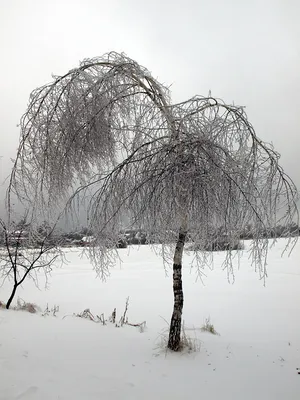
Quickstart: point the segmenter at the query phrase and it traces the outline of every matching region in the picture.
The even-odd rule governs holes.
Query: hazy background
[[[274,144],[275,148],[282,155],[281,164],[300,188],[299,154],[300,150],[299,128],[300,124],[300,0],[294,0],[150,0],[146,1],[140,0],[0,0],[0,48],[1,52],[0,75],[0,133],[1,137],[0,156],[0,174],[1,183],[10,172],[11,158],[15,157],[19,135],[18,122],[27,105],[30,92],[35,88],[51,81],[51,74],[61,75],[78,65],[80,60],[97,56],[112,50],[123,52],[149,69],[156,78],[171,87],[174,103],[200,93],[205,96],[210,89],[213,95],[246,107],[249,118],[261,138]],[[0,213],[2,214],[5,185],[0,187]]]

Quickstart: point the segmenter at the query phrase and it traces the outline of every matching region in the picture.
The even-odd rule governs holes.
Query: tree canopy
[[[33,220],[41,213],[44,219],[49,219],[49,213],[59,210],[80,212],[80,203],[87,207],[89,225],[96,238],[92,254],[99,272],[105,277],[110,265],[111,249],[117,242],[126,217],[132,226],[138,226],[158,237],[165,251],[174,250],[174,239],[183,225],[188,233],[188,240],[198,245],[209,240],[214,232],[226,232],[232,239],[238,238],[248,224],[255,226],[252,256],[263,277],[265,273],[264,259],[266,244],[260,234],[263,229],[273,230],[277,224],[288,225],[299,218],[296,204],[297,190],[292,181],[279,165],[279,154],[269,145],[259,139],[247,117],[243,107],[228,105],[218,98],[197,96],[178,104],[172,103],[169,89],[153,78],[148,70],[126,56],[113,52],[98,58],[85,60],[75,69],[32,92],[27,110],[21,120],[21,140],[10,183],[8,201],[13,192],[32,210]]]

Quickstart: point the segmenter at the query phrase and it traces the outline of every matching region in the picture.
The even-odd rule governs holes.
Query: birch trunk
[[[174,305],[170,326],[168,344],[168,348],[174,351],[180,350],[181,327],[182,315],[184,300],[182,285],[182,260],[183,250],[186,238],[187,233],[185,229],[181,228],[179,234],[175,250],[173,266],[173,283]]]

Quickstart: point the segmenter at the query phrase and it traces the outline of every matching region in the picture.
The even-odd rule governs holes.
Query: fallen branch
[[[145,327],[146,325],[146,321],[141,322],[143,323],[137,323],[135,324],[127,322],[126,325],[132,326],[135,327],[141,327],[141,326]]]

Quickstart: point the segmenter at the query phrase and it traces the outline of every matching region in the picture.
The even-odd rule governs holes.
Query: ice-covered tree
[[[58,243],[53,240],[54,227],[50,228],[46,234],[41,234],[37,231],[31,231],[30,225],[25,217],[18,223],[11,222],[8,224],[0,218],[0,234],[3,238],[3,245],[0,251],[0,287],[7,281],[11,283],[11,292],[5,304],[6,308],[9,309],[16,295],[17,291],[22,285],[26,281],[30,280],[34,282],[35,286],[39,288],[39,280],[41,274],[44,274],[45,284],[47,288],[48,277],[52,270],[53,265],[61,253]]]
[[[125,219],[162,243],[162,253],[166,261],[173,259],[173,276],[174,308],[171,320],[168,347],[176,351],[180,349],[180,339],[183,299],[181,272],[183,249],[187,240],[201,247],[217,232],[225,232],[229,240],[236,240],[250,223],[254,228],[251,256],[262,277],[266,276],[267,241],[261,238],[260,232],[265,229],[272,231],[279,222],[285,226],[298,217],[295,199],[297,192],[293,183],[278,164],[279,156],[271,147],[258,138],[242,107],[228,105],[216,98],[198,96],[179,104],[172,104],[169,90],[152,77],[150,72],[123,54],[110,53],[100,58],[83,61],[79,67],[60,77],[54,77],[54,81],[32,92],[27,110],[21,120],[21,140],[10,183],[8,202],[13,192],[28,206],[44,213],[44,218],[49,219],[48,213],[63,208],[72,213],[81,212],[83,206],[87,208],[89,225],[95,237],[90,253],[96,269],[101,277],[105,279],[114,260],[114,249]],[[204,253],[198,253],[196,260],[199,270],[208,262]],[[229,274],[233,273],[230,255],[225,261]]]

